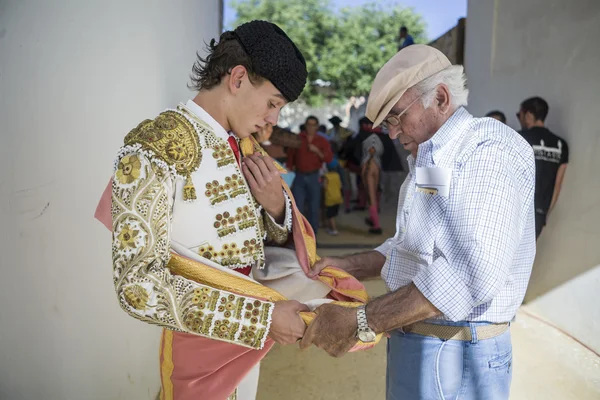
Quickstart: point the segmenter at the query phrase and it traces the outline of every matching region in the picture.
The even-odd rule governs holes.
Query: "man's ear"
[[[435,102],[441,113],[445,114],[450,111],[451,105],[451,96],[448,88],[445,84],[441,84],[436,88],[436,93]]]
[[[231,72],[227,75],[228,81],[228,87],[231,93],[237,93],[240,89],[244,82],[248,81],[248,75],[247,71],[245,67],[241,65],[238,65],[231,69]]]

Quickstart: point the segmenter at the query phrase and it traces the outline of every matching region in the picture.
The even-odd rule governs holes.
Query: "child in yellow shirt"
[[[335,218],[338,214],[339,210],[339,206],[343,203],[342,188],[342,184],[339,170],[340,166],[336,157],[329,163],[327,165],[328,172],[325,173],[324,178],[324,183],[326,215],[328,221],[328,225],[327,233],[331,235],[337,235],[338,233],[336,226]]]

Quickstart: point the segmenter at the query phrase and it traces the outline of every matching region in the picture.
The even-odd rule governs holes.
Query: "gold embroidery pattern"
[[[224,314],[225,318],[231,318],[232,316],[239,320],[241,316],[244,305],[245,298],[241,297],[237,297],[231,293],[230,295],[221,297],[220,302],[218,307],[218,311]]]
[[[138,245],[137,246],[136,240],[138,237],[140,231],[138,230],[132,229],[130,224],[124,224],[124,225],[117,236],[117,238],[119,241],[119,248],[122,250],[131,248],[132,249],[136,249]]]
[[[223,237],[235,233],[238,229],[242,231],[256,226],[256,222],[253,214],[249,206],[237,207],[235,216],[231,215],[228,211],[216,215],[214,224],[212,225],[217,229],[218,237]],[[237,223],[237,229],[235,228]]]
[[[277,224],[265,213],[264,218],[263,217],[267,236],[267,240],[275,243],[276,244],[281,245],[285,244],[288,239],[289,233],[288,229],[284,226],[283,228]]]
[[[217,144],[212,148],[213,150],[212,157],[216,160],[218,168],[222,168],[232,164],[236,163],[236,159],[232,150],[228,143],[220,143],[222,144]]]
[[[177,111],[194,121],[195,124],[197,124],[201,134],[200,136],[204,139],[204,143],[206,147],[213,149],[217,148],[221,145],[226,143],[223,139],[219,138],[213,131],[209,124],[199,118],[184,105],[180,103],[177,107]]]
[[[185,316],[184,321],[185,326],[191,331],[202,334],[208,336],[210,333],[210,327],[214,318],[214,314],[206,314],[203,312],[198,310],[196,311],[190,312]]]
[[[256,226],[256,224],[253,213],[254,214],[253,210],[251,210],[249,206],[244,206],[236,208],[236,221],[238,221],[238,226],[240,230],[248,229]]]
[[[144,150],[149,150],[169,165],[173,167],[178,174],[186,178],[184,189],[184,200],[192,200],[196,199],[195,189],[191,180],[191,175],[200,166],[202,155],[198,133],[195,126],[182,113],[172,110],[161,113],[155,120],[146,120],[141,123],[128,134],[125,139],[125,145],[129,146],[137,144],[141,145]],[[133,169],[134,165],[126,164],[123,166]],[[116,176],[119,180],[124,179],[126,175]]]
[[[215,325],[213,329],[213,335],[225,340],[230,341],[234,341],[237,332],[239,328],[239,323],[232,322],[231,324],[229,320],[216,320]]]
[[[225,178],[225,183],[223,184],[216,180],[206,183],[205,188],[205,196],[209,198],[212,206],[244,194],[248,193],[242,175],[234,174]]]
[[[195,332],[206,335],[210,335],[210,329],[220,294],[220,291],[211,289],[207,287],[197,288],[192,292],[191,302],[193,311],[187,313],[184,318],[184,322],[189,329]]]
[[[198,254],[205,258],[216,262],[223,266],[231,268],[237,268],[244,267],[264,258],[262,244],[255,239],[244,240],[244,244],[241,248],[235,243],[225,243],[221,249],[216,249],[211,245],[207,245],[201,246],[198,250]]]
[[[119,162],[116,174],[117,181],[122,184],[130,184],[140,177],[141,171],[141,163],[137,155],[132,154],[122,158]]]
[[[206,309],[206,310],[215,311],[216,307],[219,297],[219,291],[215,290],[211,290],[210,288],[205,287],[203,288],[199,288],[194,290],[194,296],[191,301],[197,308],[201,310]]]
[[[216,250],[210,245],[199,247],[198,254],[207,259],[215,261],[223,266],[232,268],[245,267],[253,261],[257,260],[258,256],[261,252],[261,248],[257,244],[256,238],[250,240],[246,240],[243,247],[239,248],[236,243],[232,243],[224,244],[221,250]]]
[[[239,321],[244,306],[245,298],[236,296],[232,294],[221,297],[218,308],[219,313],[222,313],[224,319],[215,321],[215,325],[213,334],[221,338],[231,340],[235,340],[235,336],[239,328],[240,324],[236,322],[234,323],[230,323],[229,319],[234,318]]]
[[[114,226],[113,243],[113,249],[118,252],[120,256],[127,258],[133,258],[144,252],[144,250],[147,246],[147,242],[148,234],[143,227],[143,224],[136,218],[131,216],[122,219]]]
[[[242,327],[239,336],[239,340],[252,347],[257,343],[260,343],[265,337],[267,332],[265,327],[267,327],[272,310],[271,304],[262,303],[261,301],[248,299],[244,307],[244,313],[242,323]]]
[[[205,184],[205,188],[206,186],[205,196],[209,198],[212,206],[225,201],[229,199],[228,194],[224,192],[226,190],[224,185],[220,185],[218,181],[216,180]]]
[[[217,214],[215,218],[216,220],[213,225],[217,230],[218,236],[223,237],[235,233],[237,230],[235,226],[236,218],[231,216],[229,212],[225,212],[222,214]]]
[[[264,223],[266,234],[266,240],[277,245],[284,245],[287,241],[292,228],[292,204],[287,193],[284,192],[285,202],[286,200],[285,211],[285,219],[283,225],[277,224],[274,219],[265,212],[262,219]]]
[[[140,285],[131,285],[126,288],[124,292],[127,303],[134,308],[138,310],[145,310],[148,302],[149,296],[146,290]]]

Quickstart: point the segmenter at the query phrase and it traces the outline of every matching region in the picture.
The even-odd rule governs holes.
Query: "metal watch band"
[[[363,331],[370,331],[366,314],[366,307],[367,306],[363,305],[358,307],[357,312],[357,318],[358,330]]]

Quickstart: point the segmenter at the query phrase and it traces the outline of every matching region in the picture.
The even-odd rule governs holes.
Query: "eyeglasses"
[[[400,124],[401,122],[401,117],[408,111],[410,107],[423,97],[426,93],[423,93],[410,103],[401,113],[397,115],[393,115],[389,116],[383,120],[382,125],[387,129],[388,129],[392,126],[396,126]]]

